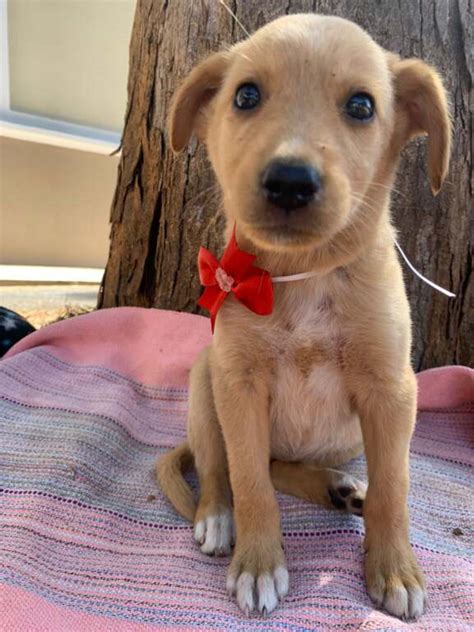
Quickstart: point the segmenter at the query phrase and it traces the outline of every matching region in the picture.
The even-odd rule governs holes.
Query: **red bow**
[[[200,280],[205,289],[198,302],[200,306],[208,310],[211,316],[211,326],[213,332],[217,313],[228,294],[232,292],[236,298],[250,310],[260,315],[267,315],[271,313],[273,308],[273,287],[270,275],[267,271],[253,265],[256,256],[239,249],[237,245],[234,226],[231,238],[220,261],[204,247],[199,248],[198,263]]]

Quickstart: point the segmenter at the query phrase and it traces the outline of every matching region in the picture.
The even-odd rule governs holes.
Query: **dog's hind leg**
[[[210,372],[208,362],[209,351],[207,348],[198,359],[191,372],[190,381],[190,395],[188,421],[188,441],[193,454],[200,485],[200,497],[194,521],[194,537],[199,544],[202,552],[211,555],[229,555],[234,541],[234,529],[232,507],[232,499],[224,441],[216,413],[212,391]]]
[[[363,506],[367,485],[349,474],[333,469],[309,463],[298,463],[275,460],[271,464],[271,476],[274,487],[280,492],[302,498],[308,501],[328,508],[344,510],[350,513],[361,516],[363,512]]]

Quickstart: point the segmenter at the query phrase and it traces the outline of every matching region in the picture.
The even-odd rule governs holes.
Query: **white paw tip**
[[[254,609],[254,587],[255,581],[254,577],[251,573],[245,572],[240,575],[237,581],[236,589],[237,597],[237,602],[241,610],[248,616]]]
[[[341,481],[337,483],[337,487],[347,487],[354,491],[357,489],[356,480],[351,475],[347,474],[346,474],[339,480]]]
[[[404,586],[397,586],[387,592],[384,605],[387,611],[399,617],[403,617],[407,618],[409,613],[408,608],[408,593]]]
[[[360,495],[365,496],[368,488],[368,484],[356,478],[351,475],[346,475],[342,480],[342,484],[337,487],[348,487],[352,488],[353,492],[357,492]]]
[[[421,587],[417,586],[409,589],[410,617],[415,618],[415,619],[419,617],[423,614],[427,597],[426,593]]]
[[[211,555],[225,555],[230,553],[232,538],[232,532],[233,522],[231,512],[226,512],[218,515],[209,516],[204,520],[198,522],[195,527],[194,534],[195,539],[201,546],[201,551],[206,554]]]
[[[205,536],[205,524],[203,520],[201,520],[195,525],[194,532],[194,539],[200,544],[202,544],[204,540]]]
[[[289,589],[289,574],[287,568],[283,566],[280,566],[275,569],[274,574],[275,583],[278,596],[281,598],[285,597],[288,593]]]
[[[354,479],[356,484],[357,489],[362,492],[366,493],[368,489],[368,485],[366,482],[359,479]]]
[[[228,575],[226,581],[226,590],[229,595],[232,596],[235,594],[236,590],[236,577],[233,575]]]
[[[268,572],[258,577],[257,583],[258,601],[258,608],[261,613],[269,613],[273,611],[278,604],[278,597],[276,592],[274,579]]]

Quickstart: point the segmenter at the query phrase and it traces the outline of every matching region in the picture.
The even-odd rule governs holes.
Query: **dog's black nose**
[[[302,162],[278,160],[270,163],[264,172],[262,178],[262,184],[265,195],[269,202],[287,211],[303,207],[310,203],[321,188],[321,178],[319,172],[312,166],[306,163]]]

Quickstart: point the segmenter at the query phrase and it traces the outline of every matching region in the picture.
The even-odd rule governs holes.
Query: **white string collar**
[[[455,294],[443,288],[427,278],[423,275],[415,268],[406,255],[395,238],[394,243],[399,252],[411,271],[423,281],[434,289],[447,296],[452,298],[456,296]],[[315,270],[291,275],[277,276],[271,278],[274,283],[279,283],[303,280],[317,276],[320,273]]]

